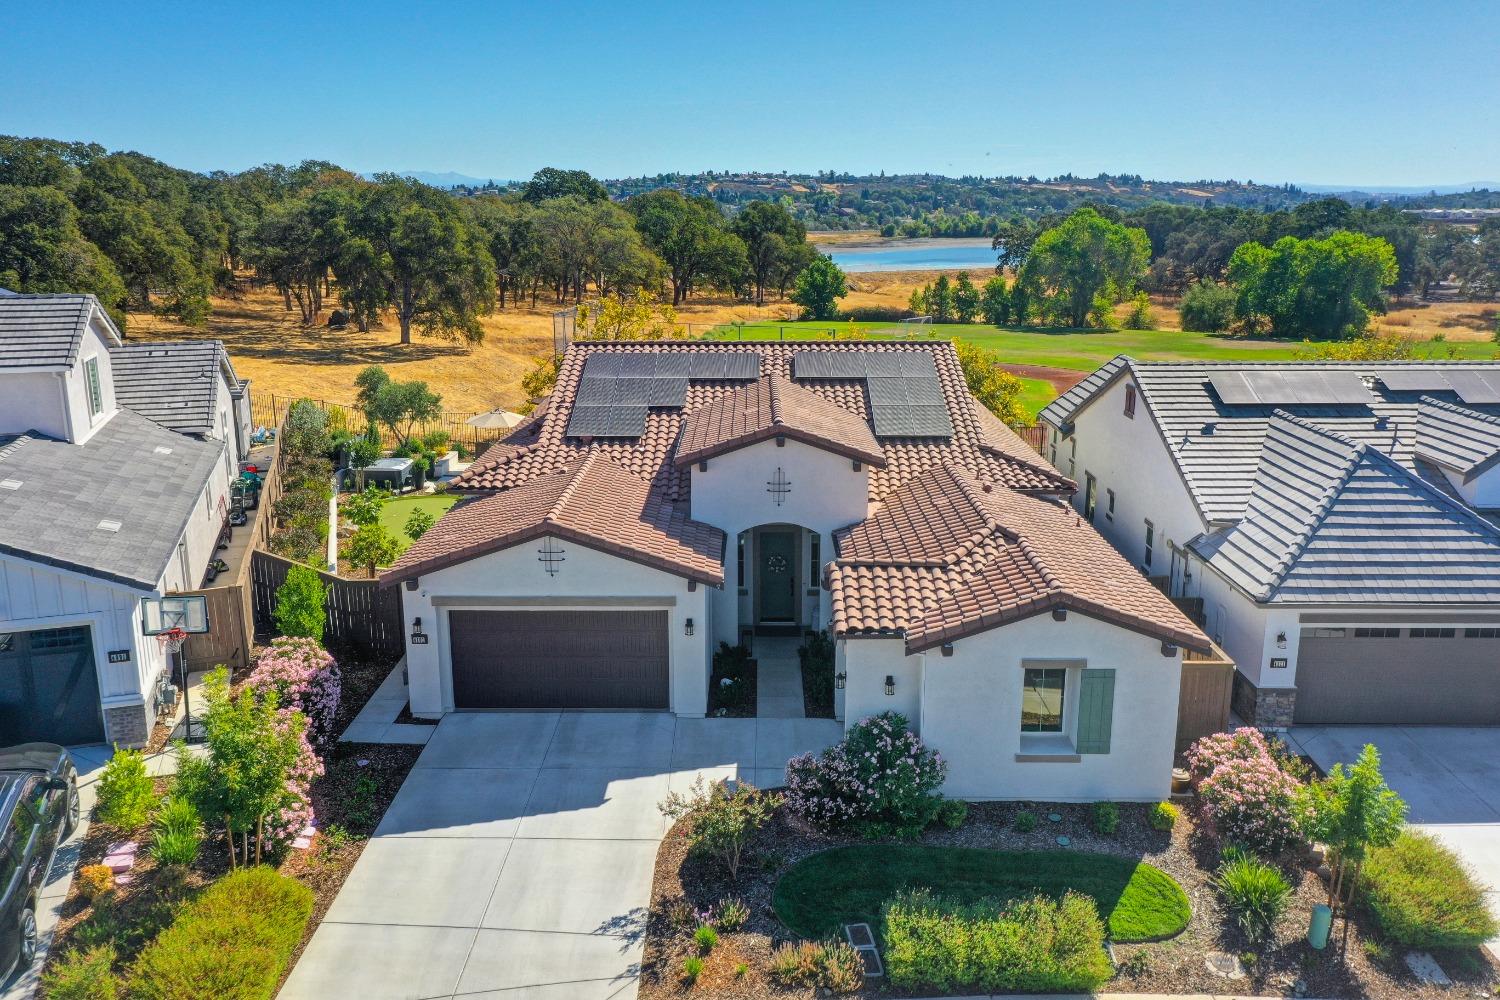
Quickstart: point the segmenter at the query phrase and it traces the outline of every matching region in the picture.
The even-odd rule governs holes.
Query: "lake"
[[[809,236],[820,252],[829,254],[837,265],[846,272],[969,269],[982,272],[992,270],[997,260],[989,238],[925,239],[880,240],[865,244],[839,244],[817,245],[815,233]]]

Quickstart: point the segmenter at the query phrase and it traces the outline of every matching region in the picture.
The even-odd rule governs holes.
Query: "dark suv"
[[[30,743],[0,750],[0,983],[4,983],[14,970],[27,968],[35,958],[37,947],[36,904],[57,848],[77,826],[80,814],[76,768],[63,748],[54,744]]]

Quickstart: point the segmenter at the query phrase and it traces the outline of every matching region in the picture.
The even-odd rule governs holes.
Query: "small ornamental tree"
[[[806,754],[793,758],[787,766],[788,806],[802,818],[822,830],[850,829],[871,837],[916,836],[935,819],[944,799],[936,792],[946,779],[947,765],[939,753],[926,747],[909,728],[905,716],[889,711],[864,720],[850,728],[843,741],[823,751],[821,755]]]
[[[306,638],[285,636],[275,639],[257,658],[247,683],[262,699],[273,696],[280,708],[300,711],[307,719],[308,738],[315,744],[323,745],[335,738],[334,727],[341,696],[341,672],[333,657],[316,642]]]
[[[689,846],[712,856],[724,865],[732,882],[736,880],[743,853],[750,840],[770,819],[783,800],[781,796],[760,791],[746,783],[739,783],[732,791],[723,780],[708,786],[700,775],[690,787],[688,794],[672,793],[658,808],[670,819],[689,818],[687,837]]]
[[[357,493],[352,494],[342,502],[344,517],[359,528],[377,523],[383,508],[391,497],[390,493],[372,485]]]
[[[437,518],[431,511],[424,508],[414,508],[404,525],[404,531],[413,542],[419,540],[436,522]]]
[[[1375,746],[1367,744],[1354,764],[1347,769],[1341,764],[1335,764],[1326,780],[1302,786],[1297,798],[1299,828],[1309,838],[1327,846],[1332,874],[1329,881],[1328,905],[1332,908],[1353,896],[1363,864],[1370,849],[1393,845],[1404,828],[1407,805],[1386,783],[1381,772],[1379,753]],[[1345,879],[1353,868],[1346,895]]]
[[[374,577],[378,566],[391,564],[400,554],[401,548],[398,540],[387,531],[384,526],[376,522],[359,528],[345,546],[344,555],[351,563],[367,567],[370,576]]]
[[[278,629],[284,636],[303,637],[321,643],[326,623],[325,588],[319,573],[308,567],[295,565],[289,568],[286,579],[276,592],[276,605],[273,615]]]

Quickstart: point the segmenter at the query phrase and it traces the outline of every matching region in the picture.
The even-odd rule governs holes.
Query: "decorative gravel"
[[[1150,829],[1148,805],[1120,804],[1120,825],[1114,836],[1098,836],[1089,826],[1091,806],[1024,803],[976,803],[960,829],[931,829],[917,843],[1003,850],[1057,850],[1057,836],[1068,836],[1071,850],[1108,854],[1147,862],[1173,877],[1187,893],[1194,914],[1182,934],[1166,941],[1112,947],[1121,971],[1106,989],[1129,993],[1227,993],[1296,996],[1370,998],[1377,1000],[1492,995],[1500,982],[1500,969],[1479,951],[1438,954],[1437,959],[1456,985],[1446,990],[1420,984],[1405,966],[1403,950],[1371,943],[1358,913],[1349,928],[1347,948],[1339,950],[1345,923],[1337,921],[1330,946],[1320,954],[1304,942],[1312,907],[1326,899],[1326,889],[1306,853],[1280,859],[1295,888],[1294,900],[1270,944],[1254,951],[1224,912],[1209,881],[1218,860],[1219,846],[1196,825],[1190,804],[1171,833]],[[815,997],[812,988],[781,989],[766,974],[771,946],[794,937],[773,914],[772,893],[781,875],[800,859],[827,848],[866,841],[821,836],[782,811],[757,837],[733,886],[713,862],[689,855],[680,822],[665,837],[658,856],[646,935],[640,993],[643,1000],[689,996],[721,998]],[[682,980],[682,959],[698,952],[691,938],[701,914],[729,895],[747,902],[751,916],[744,929],[720,934],[720,943],[704,960],[704,971],[693,985]],[[1230,981],[1209,972],[1204,959],[1214,951],[1242,957],[1248,978]],[[1024,834],[1012,828],[1012,817],[1024,808],[1046,819],[1051,812],[1061,817]],[[878,982],[866,987],[859,997],[907,996]]]

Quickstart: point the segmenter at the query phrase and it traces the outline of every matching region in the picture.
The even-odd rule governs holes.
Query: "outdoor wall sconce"
[[[952,642],[941,644],[941,655],[945,657],[949,657],[953,656],[954,646]]]
[[[689,637],[693,636],[695,631],[694,620],[690,617],[685,619],[684,628],[684,634]]]
[[[405,581],[405,589],[408,591],[416,591],[419,586],[419,578],[414,577]]]
[[[706,472],[708,469],[708,464],[709,464],[707,460],[703,460],[699,462],[699,472]]]
[[[1284,631],[1278,633],[1276,637],[1276,644],[1278,649],[1285,649],[1287,645],[1287,636]]]
[[[1067,608],[1055,608],[1052,612],[1052,616],[1053,620],[1061,622],[1067,619]]]
[[[885,678],[885,683],[884,688],[886,696],[893,696],[895,692],[895,684],[893,675],[887,675]]]
[[[775,440],[777,448],[785,448],[786,438],[784,434],[777,434]]]
[[[1168,642],[1161,643],[1161,655],[1165,657],[1172,657],[1176,655],[1178,651],[1178,645]]]
[[[428,643],[428,637],[422,628],[422,619],[416,616],[413,621],[413,630],[410,635],[410,642],[414,645],[423,645]]]
[[[862,463],[858,460],[852,460],[852,467],[853,471],[858,472],[862,471]]]
[[[835,675],[835,689],[842,690],[846,688],[847,672],[840,672]]]

